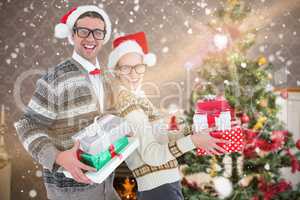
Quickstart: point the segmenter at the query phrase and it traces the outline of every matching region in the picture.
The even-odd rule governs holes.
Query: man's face
[[[74,48],[77,53],[86,59],[95,64],[97,55],[101,49],[103,42],[103,40],[99,40],[94,38],[92,33],[91,32],[87,38],[83,38],[79,36],[77,31],[73,34]],[[105,29],[105,25],[103,21],[102,20],[98,18],[85,17],[80,19],[79,19],[76,24],[77,29],[78,28],[84,28],[92,30],[99,29],[99,30],[103,30]]]

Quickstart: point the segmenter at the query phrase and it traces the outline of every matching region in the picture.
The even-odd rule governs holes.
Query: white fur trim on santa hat
[[[55,26],[55,37],[60,38],[66,38],[71,36],[73,27],[78,18],[83,14],[87,12],[96,12],[102,16],[103,17],[106,29],[106,33],[105,37],[103,41],[103,44],[107,43],[109,41],[111,34],[111,22],[106,12],[96,6],[92,5],[87,5],[85,6],[80,6],[70,14],[65,24],[60,23]]]
[[[56,25],[55,28],[55,37],[62,39],[68,37],[70,34],[71,36],[71,33],[68,26],[66,24],[60,23]]]
[[[149,54],[144,55],[144,60],[143,60],[145,64],[147,64],[149,66],[154,66],[156,63],[156,55],[152,53],[147,53]]]
[[[153,53],[149,53],[145,55],[142,49],[138,43],[132,40],[128,40],[128,41],[123,42],[112,51],[109,56],[108,63],[108,68],[112,70],[113,69],[114,69],[118,62],[121,57],[128,53],[137,53],[143,56],[143,63],[149,66],[151,66],[155,65],[156,61],[156,57]]]

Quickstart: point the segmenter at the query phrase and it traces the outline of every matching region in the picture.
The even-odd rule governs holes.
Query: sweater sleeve
[[[153,134],[153,127],[149,121],[149,119],[145,112],[141,108],[136,101],[132,100],[130,102],[123,102],[127,99],[121,98],[123,107],[121,107],[121,113],[120,111],[121,116],[125,118],[131,126],[134,133],[134,137],[139,139],[140,145],[138,149],[142,159],[146,163],[153,166],[158,166],[164,164],[169,161],[175,158],[180,156],[186,152],[191,150],[195,148],[190,136],[183,137],[176,141],[167,143],[168,144],[162,144],[158,142],[155,138]]]
[[[55,120],[57,116],[57,99],[55,91],[52,86],[48,82],[46,76],[45,76],[38,80],[36,85],[36,89],[31,99],[28,104],[22,117],[15,123],[15,127],[19,138],[27,152],[39,163],[44,167],[50,170],[52,170],[55,163],[55,160],[58,153],[59,152],[50,139],[48,134],[48,130]]]

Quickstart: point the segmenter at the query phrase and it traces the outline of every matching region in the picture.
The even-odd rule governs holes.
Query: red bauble
[[[300,139],[298,139],[296,143],[296,147],[297,147],[299,151],[300,149]]]
[[[244,113],[241,117],[241,121],[244,125],[244,123],[248,123],[250,120],[250,119],[248,115]]]

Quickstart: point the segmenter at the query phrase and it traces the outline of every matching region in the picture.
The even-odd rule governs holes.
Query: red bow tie
[[[101,70],[96,68],[96,69],[93,70],[88,73],[92,75],[97,75],[102,73],[102,71]]]

